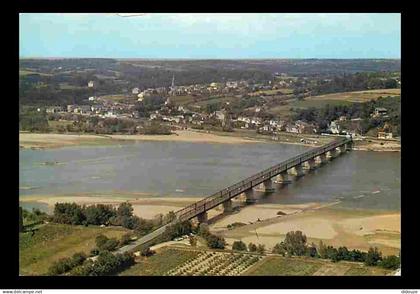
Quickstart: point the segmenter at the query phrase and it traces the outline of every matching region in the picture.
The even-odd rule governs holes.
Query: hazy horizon
[[[115,13],[20,13],[19,18],[19,56],[29,58],[97,58],[99,54],[103,58],[126,59],[192,59],[196,60],[233,59],[401,59],[401,15],[397,13],[215,13],[155,13],[133,14],[128,17]]]

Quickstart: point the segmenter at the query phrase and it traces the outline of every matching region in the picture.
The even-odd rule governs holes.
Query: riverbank
[[[281,132],[275,136],[259,134],[254,131],[246,130],[235,130],[235,132],[211,132],[195,130],[180,130],[171,135],[100,135],[78,134],[29,133],[25,132],[19,132],[19,146],[23,148],[40,149],[66,147],[85,145],[103,145],[132,143],[138,141],[168,141],[179,142],[202,143],[236,144],[264,142],[273,142],[313,147],[320,146],[329,142],[335,138],[328,136],[324,136]],[[400,141],[394,140],[382,140],[370,138],[363,141],[355,139],[354,150],[367,151],[376,151],[401,152],[401,145]]]
[[[232,213],[224,214],[221,206],[208,211],[210,228],[214,232],[223,236],[230,245],[237,240],[241,240],[247,244],[251,242],[264,244],[268,250],[285,238],[285,234],[290,231],[300,230],[307,235],[309,243],[314,242],[317,246],[321,240],[325,243],[334,247],[345,246],[349,248],[366,251],[372,246],[378,247],[385,255],[398,254],[400,247],[400,211],[365,210],[340,208],[335,206],[341,201],[322,203],[315,202],[300,204],[263,204],[245,205],[243,201],[236,199],[233,204],[240,209]],[[48,211],[52,213],[54,204],[58,202],[73,202],[86,205],[97,204],[101,203],[115,205],[127,201],[133,205],[135,215],[148,219],[152,219],[158,215],[178,210],[185,206],[201,199],[196,197],[155,197],[149,194],[139,193],[123,193],[119,194],[88,194],[53,196],[22,196],[20,200],[22,204],[41,203],[48,206]],[[228,229],[228,225],[239,223],[234,229]]]
[[[384,211],[348,209],[334,207],[338,202],[324,204],[318,203],[311,203],[296,205],[258,204],[242,208],[240,212],[226,217],[222,220],[211,225],[211,230],[223,236],[231,244],[237,240],[241,240],[247,244],[251,242],[264,244],[269,251],[278,243],[285,239],[286,232],[299,230],[306,234],[309,244],[313,242],[318,245],[321,240],[326,244],[336,247],[344,246],[348,248],[366,251],[371,247],[378,247],[384,255],[399,254],[401,240],[400,231],[401,216],[399,211]],[[243,226],[238,226],[233,229],[228,229],[227,225],[241,222]]]
[[[19,132],[19,146],[22,148],[40,149],[66,147],[82,145],[98,145],[119,144],[138,141],[165,141],[203,143],[239,144],[261,142],[260,140],[239,137],[221,136],[209,133],[198,132],[187,130],[180,131],[176,131],[173,135],[93,135],[85,134],[81,135],[71,134],[34,133],[29,133]]]

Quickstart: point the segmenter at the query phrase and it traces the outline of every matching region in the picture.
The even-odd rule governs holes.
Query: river
[[[77,193],[141,192],[157,195],[175,197],[195,196],[200,197],[209,195],[248,176],[305,151],[309,147],[275,143],[222,144],[174,142],[137,142],[130,144],[103,146],[82,146],[40,150],[20,149],[19,190],[21,199],[29,195],[57,195]],[[340,205],[347,207],[373,209],[400,210],[400,180],[401,160],[400,153],[352,151],[313,171],[289,185],[271,194],[262,195],[260,202],[275,203],[297,203],[339,200],[343,201]]]

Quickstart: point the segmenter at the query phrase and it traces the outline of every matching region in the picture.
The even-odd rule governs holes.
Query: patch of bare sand
[[[269,218],[230,230],[219,226],[213,225],[213,229],[226,238],[230,244],[237,240],[241,240],[246,243],[251,242],[265,244],[268,250],[271,250],[274,245],[284,240],[285,234],[290,231],[301,230],[308,238],[308,243],[313,242],[316,244],[322,239],[325,243],[336,247],[341,246],[345,246],[351,249],[358,249],[366,251],[372,246],[376,246],[385,254],[398,254],[400,247],[400,213],[390,212],[377,212],[358,210],[348,210],[333,208],[322,207],[318,208],[306,209],[296,213],[273,218]],[[250,218],[239,217],[242,212],[239,212],[234,220],[247,220]],[[360,232],[360,224],[365,228],[363,233]],[[248,210],[247,214],[252,214],[253,210]],[[232,223],[232,217],[228,222]]]
[[[233,144],[244,143],[248,143],[259,142],[261,141],[246,138],[230,136],[221,136],[209,133],[198,132],[186,130],[176,131],[175,134],[169,135],[110,135],[109,137],[114,139],[125,140],[155,141],[166,141],[189,142],[196,142],[219,143]]]
[[[342,226],[344,230],[348,231],[361,236],[374,234],[378,232],[382,232],[401,233],[401,218],[399,213],[392,213],[390,214],[378,215],[374,216],[355,218],[344,219],[344,220],[338,222],[338,224]]]

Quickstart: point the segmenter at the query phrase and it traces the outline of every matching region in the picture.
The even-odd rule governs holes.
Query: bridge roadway
[[[154,240],[165,232],[165,228],[178,222],[188,220],[198,216],[215,207],[226,202],[244,192],[250,190],[254,187],[276,176],[302,164],[319,156],[335,150],[341,146],[348,150],[348,146],[352,144],[352,138],[340,138],[320,147],[314,148],[291,158],[271,167],[241,181],[235,184],[221,190],[199,201],[185,207],[175,212],[176,218],[171,222],[164,224],[159,228],[134,242],[121,248],[116,252],[121,253],[134,250],[138,246],[149,243]]]

